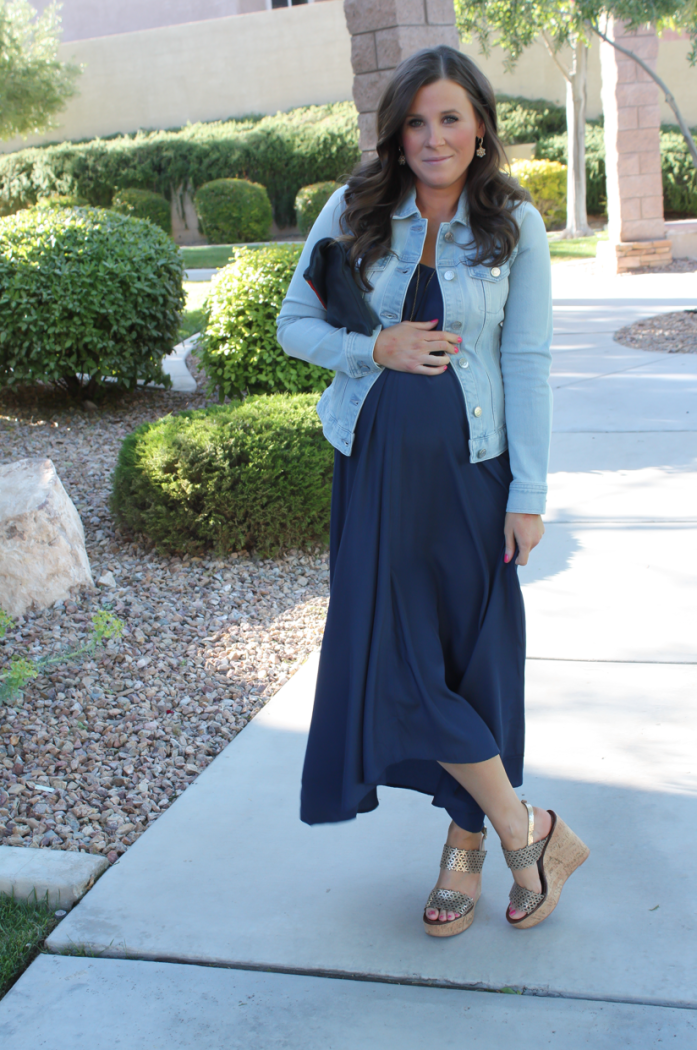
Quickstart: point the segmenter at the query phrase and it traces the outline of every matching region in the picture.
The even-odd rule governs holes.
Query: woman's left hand
[[[545,531],[541,516],[533,514],[519,513],[506,513],[504,526],[505,544],[504,562],[509,563],[513,557],[517,544],[518,550],[518,556],[515,561],[516,565],[526,565],[530,551],[539,544]]]

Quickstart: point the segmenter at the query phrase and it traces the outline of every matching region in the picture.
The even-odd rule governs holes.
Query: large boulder
[[[0,608],[13,617],[21,616],[31,608],[42,609],[71,596],[77,590],[94,587],[85,545],[84,532],[78,512],[66,492],[50,459],[28,458],[13,463],[0,466]]]

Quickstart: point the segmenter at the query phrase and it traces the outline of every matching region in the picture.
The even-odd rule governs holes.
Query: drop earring
[[[406,158],[401,146],[399,147],[398,164],[404,166],[406,163]]]
[[[476,151],[477,157],[482,158],[486,155],[486,150],[483,144],[485,138],[477,136],[479,142],[479,146]]]

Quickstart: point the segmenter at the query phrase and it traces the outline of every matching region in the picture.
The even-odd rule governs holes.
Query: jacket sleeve
[[[304,279],[303,274],[309,263],[312,250],[316,242],[326,237],[336,237],[341,234],[340,219],[344,206],[344,187],[334,193],[322,210],[311,230],[281,308],[278,319],[277,334],[281,346],[288,355],[357,378],[382,369],[373,359],[374,345],[382,326],[377,326],[370,336],[332,327],[326,320],[326,312],[319,299]]]
[[[501,339],[501,365],[504,389],[506,426],[512,475],[507,511],[540,514],[545,511],[552,418],[552,395],[549,383],[552,331],[551,264],[546,232],[542,218],[533,206],[525,203],[519,211],[520,235],[517,254],[510,267],[509,288]]]

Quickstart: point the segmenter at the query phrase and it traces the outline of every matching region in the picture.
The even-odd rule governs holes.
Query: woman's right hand
[[[457,354],[462,341],[460,336],[447,332],[433,330],[433,326],[439,322],[435,320],[430,322],[402,322],[384,329],[379,333],[374,347],[373,358],[380,365],[394,370],[419,374],[435,375],[442,374],[448,366],[449,360],[439,356],[430,356],[435,352],[442,354]]]

